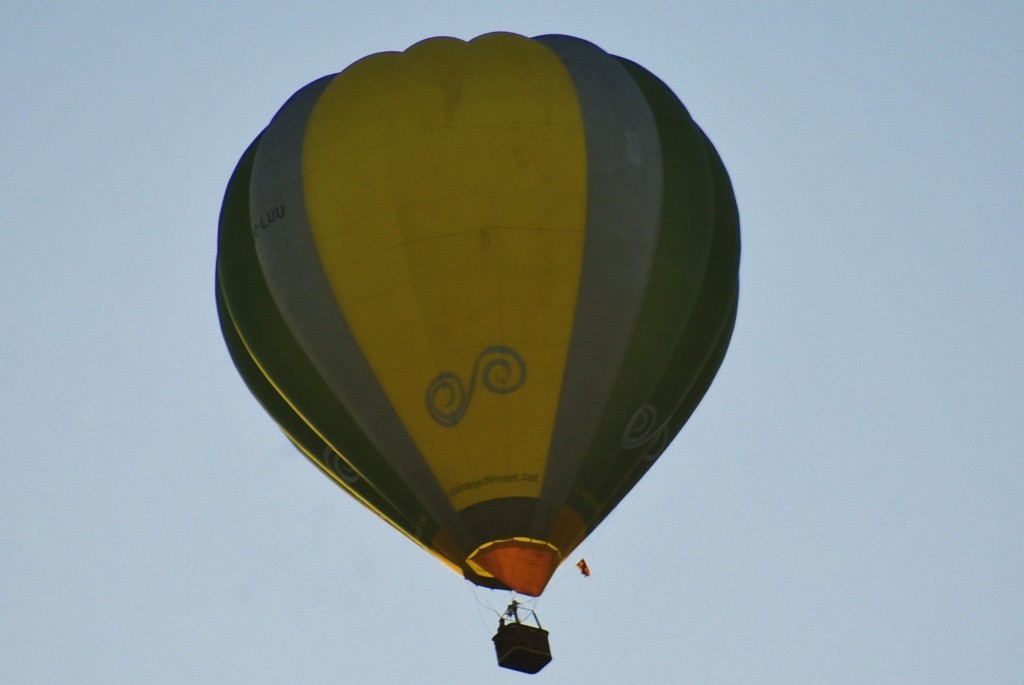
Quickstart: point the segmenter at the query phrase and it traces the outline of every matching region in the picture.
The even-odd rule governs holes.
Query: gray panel
[[[357,423],[430,514],[464,549],[473,549],[469,536],[437,481],[402,424],[368,364],[338,306],[323,269],[310,230],[302,182],[302,151],[306,125],[315,103],[333,76],[323,78],[298,91],[281,109],[263,134],[253,168],[250,196],[254,238],[258,257],[271,293],[294,336],[340,402],[348,409]]]
[[[628,72],[613,57],[588,42],[565,36],[542,36],[535,39],[553,50],[568,68],[580,101],[587,147],[588,185],[587,223],[579,297],[563,388],[537,515],[537,532],[546,532],[552,526],[590,444],[616,380],[645,295],[660,228],[663,176],[660,138],[646,99]]]

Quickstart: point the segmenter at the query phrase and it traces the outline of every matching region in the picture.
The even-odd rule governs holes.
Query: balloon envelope
[[[220,218],[217,267],[217,302],[229,351],[248,387],[299,449],[350,494],[473,583],[539,595],[559,564],[634,486],[692,414],[722,362],[735,319],[738,291],[739,233],[735,201],[726,171],[710,143],[669,88],[642,67],[568,35],[527,38],[501,32],[465,42],[449,38],[428,39],[401,53],[378,53],[304,87],[287,102],[242,157],[229,183]]]

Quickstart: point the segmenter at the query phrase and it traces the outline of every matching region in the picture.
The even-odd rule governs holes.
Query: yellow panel
[[[325,271],[349,326],[394,408],[457,510],[497,496],[538,496],[548,452],[574,314],[582,258],[586,200],[585,141],[576,96],[567,70],[549,49],[522,37],[494,33],[469,43],[448,39],[428,40],[403,53],[387,53],[367,58],[337,76],[320,99],[310,119],[304,146],[304,175],[309,219]],[[459,423],[443,427],[428,411],[426,396],[432,381],[444,372],[453,372],[473,395]],[[526,367],[526,381],[512,393],[490,392],[473,372],[483,373],[485,349],[504,345],[520,355]]]

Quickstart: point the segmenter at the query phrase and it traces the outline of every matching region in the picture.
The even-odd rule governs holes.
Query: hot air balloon
[[[735,200],[727,173],[711,144],[670,89],[645,68],[578,38],[494,33],[468,41],[431,38],[402,51],[374,54],[296,91],[243,154],[227,186],[219,223],[216,286],[221,327],[232,359],[249,389],[294,444],[331,479],[400,532],[475,584],[538,596],[556,569],[651,467],[691,415],[722,363],[734,324],[738,293],[739,231]]]

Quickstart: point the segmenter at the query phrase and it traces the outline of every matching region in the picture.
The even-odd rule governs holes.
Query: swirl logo
[[[449,428],[458,424],[465,415],[478,382],[486,389],[497,394],[505,394],[513,392],[524,384],[526,377],[526,365],[521,355],[511,347],[496,345],[485,348],[474,361],[468,387],[456,373],[449,371],[441,373],[430,382],[426,394],[426,407],[432,418],[440,425]]]
[[[652,404],[645,404],[639,408],[629,422],[624,433],[621,444],[622,448],[628,450],[643,448],[642,458],[653,462],[667,447],[669,440],[668,420],[660,422],[657,410]]]
[[[342,480],[350,484],[354,483],[359,480],[360,476],[342,457],[329,446],[325,446],[321,456],[324,464],[337,476]]]

